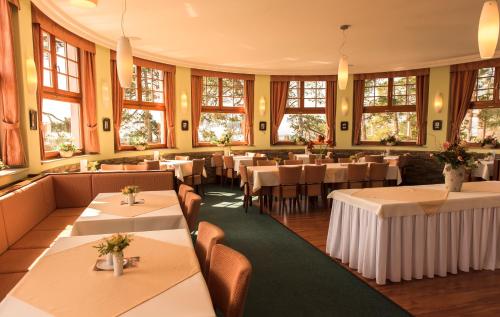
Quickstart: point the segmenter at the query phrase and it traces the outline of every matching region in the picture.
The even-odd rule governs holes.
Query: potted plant
[[[133,145],[137,151],[142,151],[146,150],[148,143],[146,138],[144,137],[136,137],[131,140],[131,145]]]
[[[98,170],[100,163],[97,161],[92,161],[88,163],[88,170],[94,172],[96,172]]]
[[[396,135],[392,134],[388,134],[387,136],[382,138],[380,141],[381,144],[388,146],[393,146],[398,144],[399,143],[399,139]]]
[[[71,142],[67,142],[60,144],[58,147],[60,156],[64,158],[67,158],[72,157],[77,150],[77,147]]]
[[[130,186],[126,186],[121,190],[123,195],[125,195],[127,198],[128,205],[131,206],[134,204],[135,204],[135,197],[139,192],[140,191],[138,186],[132,185],[128,185]]]
[[[114,276],[122,276],[123,272],[124,257],[123,250],[130,245],[130,243],[132,240],[130,235],[126,234],[117,233],[109,237],[104,239],[96,246],[94,246],[98,251],[99,256],[105,256],[109,265],[112,260]]]
[[[297,136],[295,139],[295,143],[298,145],[304,145],[308,142],[307,141],[303,136]]]
[[[438,153],[430,156],[434,156],[437,160],[445,165],[443,173],[445,177],[445,186],[448,191],[453,192],[457,192],[461,191],[461,188],[464,181],[465,171],[476,166],[474,156],[469,152],[467,150],[465,142],[457,143],[444,142],[442,146],[442,150]]]
[[[7,166],[1,159],[0,162],[0,170],[3,170],[9,168],[9,166]]]
[[[484,149],[485,148],[491,149],[496,147],[498,143],[496,136],[492,135],[488,136],[487,136],[481,141],[481,145]]]
[[[232,131],[228,130],[226,130],[221,136],[220,138],[213,137],[212,142],[214,144],[215,144],[220,147],[224,147],[224,155],[228,156],[231,154],[231,150],[230,146],[232,139],[233,135],[234,135]]]

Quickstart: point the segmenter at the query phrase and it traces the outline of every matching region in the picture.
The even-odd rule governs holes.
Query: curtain
[[[198,146],[198,131],[201,117],[202,97],[202,88],[203,90],[202,84],[203,76],[191,75],[191,101],[192,123],[192,140],[193,146]]]
[[[428,108],[429,77],[429,75],[418,75],[416,78],[417,83],[416,84],[417,89],[416,94],[416,111],[418,132],[416,145],[425,145],[426,141],[427,122]]]
[[[100,150],[98,134],[97,123],[96,95],[95,74],[95,53],[83,50],[81,50],[81,64],[82,74],[81,78],[83,111],[84,129],[84,148],[86,153],[99,153]]]
[[[361,131],[363,111],[364,93],[364,79],[356,79],[354,81],[353,104],[353,144],[358,145],[361,143]]]
[[[123,106],[123,90],[119,82],[117,69],[116,60],[112,60],[111,63],[112,85],[112,91],[113,113],[114,135],[114,140],[115,150],[120,150],[120,129],[121,121]]]
[[[164,83],[165,101],[166,115],[167,137],[167,148],[175,148],[175,74],[172,72],[168,72],[164,71]]]
[[[10,5],[7,0],[0,0],[0,96],[0,133],[2,148],[2,159],[5,164],[13,166],[22,166],[25,162],[24,152],[20,129],[20,107],[18,97],[14,51],[13,31],[11,22],[12,14]]]
[[[326,81],[326,112],[327,130],[326,141],[331,142],[335,141],[335,130],[336,96],[336,81]]]
[[[245,108],[246,112],[245,131],[245,139],[248,145],[254,145],[253,132],[254,110],[254,80],[245,80]]]
[[[460,126],[468,111],[476,81],[478,70],[474,70],[456,71],[451,73],[450,82],[449,126],[448,140],[452,142],[460,140]]]
[[[286,106],[288,94],[289,85],[289,81],[284,81],[280,82],[271,82],[271,133],[272,143],[275,144],[278,142],[278,130],[285,113]]]

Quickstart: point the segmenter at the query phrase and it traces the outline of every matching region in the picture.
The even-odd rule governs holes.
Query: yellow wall
[[[135,151],[125,151],[115,153],[113,142],[113,132],[103,132],[102,127],[102,118],[112,118],[111,85],[109,49],[97,45],[96,54],[96,79],[97,111],[101,151],[99,155],[87,155],[66,159],[59,159],[41,162],[39,131],[32,131],[28,129],[29,115],[30,108],[36,110],[36,96],[34,92],[29,92],[26,83],[26,60],[33,57],[30,0],[21,0],[21,9],[13,21],[17,25],[18,33],[16,37],[18,41],[18,48],[17,55],[19,62],[20,96],[22,116],[21,121],[29,168],[29,173],[36,173],[59,166],[78,163],[82,157],[90,161],[110,158],[152,154],[152,150],[139,152]],[[428,125],[427,146],[397,147],[398,150],[436,150],[445,139],[447,126],[447,107],[449,96],[449,67],[431,68],[430,75]],[[190,83],[190,68],[177,67],[175,79],[176,83],[176,149],[162,150],[162,153],[193,152],[220,150],[216,147],[193,148],[191,140]],[[233,147],[234,150],[259,150],[271,148],[270,141],[270,76],[262,75],[256,75],[255,81],[254,146],[248,147]],[[347,89],[343,91],[338,90],[337,98],[336,139],[338,149],[374,149],[385,150],[380,146],[352,146],[352,96],[353,92],[352,77],[350,75]],[[434,109],[434,97],[439,91],[444,97],[444,105],[442,113],[436,113]],[[432,120],[443,120],[443,127],[442,131],[432,131]],[[341,111],[342,97],[347,97],[349,108],[348,113],[344,116]],[[349,121],[349,131],[340,131],[340,121]],[[189,131],[181,131],[181,120],[189,120]],[[267,121],[267,131],[259,131],[259,121]],[[299,149],[303,146],[273,146],[272,149],[287,149],[294,148]],[[265,105],[265,113],[261,116],[260,105],[263,101]]]

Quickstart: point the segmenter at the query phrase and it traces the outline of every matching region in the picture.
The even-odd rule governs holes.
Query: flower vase
[[[62,158],[69,158],[73,156],[74,152],[72,151],[64,151],[60,150],[59,153]]]
[[[106,253],[106,264],[110,266],[110,267],[113,266],[113,255],[112,253],[108,253],[107,255]]]
[[[465,171],[465,167],[461,166],[455,169],[449,164],[445,164],[445,168],[443,173],[445,177],[445,188],[450,192],[460,192],[464,181]]]
[[[115,252],[117,253],[113,253],[113,266],[114,276],[118,277],[119,276],[123,275],[123,261],[124,257],[123,252]]]
[[[128,195],[128,199],[127,199],[129,207],[130,206],[131,206],[135,204],[135,194],[131,193],[129,194]]]

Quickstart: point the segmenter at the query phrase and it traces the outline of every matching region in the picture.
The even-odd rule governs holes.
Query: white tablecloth
[[[174,168],[175,172],[175,176],[181,181],[184,181],[184,177],[192,175],[192,172],[193,162],[189,160],[168,160],[164,161],[160,161],[160,169]],[[206,171],[204,166],[202,174],[204,178],[208,177],[207,176]]]
[[[106,213],[94,208],[87,207],[74,224],[71,232],[71,236],[102,234],[121,232],[142,231],[164,230],[171,229],[188,228],[179,203],[165,208],[146,213],[133,217],[123,217],[113,214]],[[153,193],[177,198],[177,193],[173,190],[167,191],[147,191],[143,193]],[[100,193],[94,200],[93,206],[98,205],[99,200],[114,195],[123,195],[120,193]],[[136,197],[141,199],[141,192]],[[119,210],[122,206],[115,206]]]
[[[399,160],[399,156],[383,156],[384,160],[393,161]],[[365,158],[364,156],[360,158],[359,157],[359,162],[365,162]]]
[[[265,186],[279,186],[279,170],[277,166],[255,166],[253,167],[248,167],[250,181],[253,186],[253,190],[256,191]],[[347,181],[347,164],[341,163],[328,163],[324,182],[327,183],[341,183]],[[386,178],[388,180],[396,180],[398,186],[402,181],[400,171],[397,166],[389,166]]]
[[[402,280],[420,279],[424,277],[445,276],[449,273],[456,274],[459,270],[464,271],[486,269],[492,270],[500,268],[500,193],[473,192],[449,193],[448,198],[436,214],[426,214],[413,204],[391,201],[377,201],[349,196],[354,190],[341,190],[332,193],[333,203],[327,240],[326,252],[331,256],[339,259],[353,269],[357,269],[365,278],[376,279],[377,284],[385,284],[387,279],[393,282],[398,282]],[[377,212],[383,204],[391,204],[406,216],[380,217]],[[422,187],[444,189],[444,185],[430,185]],[[500,183],[491,182],[493,186],[500,186]]]
[[[133,308],[122,315],[127,317],[136,316],[216,316],[214,311],[206,284],[202,274],[199,272],[162,293],[141,304]],[[11,295],[13,291],[11,291],[0,304],[0,316],[35,316],[46,317],[51,315],[27,303],[22,301]],[[178,245],[192,248],[191,238],[188,232],[184,229],[174,230],[143,232],[132,233],[137,236],[141,236]],[[101,239],[104,235],[95,235],[91,236],[87,236],[59,238],[47,253],[47,255],[61,251],[87,243]],[[30,273],[27,273],[22,279],[30,279]]]
[[[477,165],[479,165],[477,167],[472,170],[471,175],[473,177],[477,177],[481,178],[485,180],[490,180],[490,179],[493,174],[493,169],[494,161],[488,161],[480,160]]]
[[[294,154],[295,161],[296,160],[302,160],[304,164],[306,164],[310,163],[309,160],[309,154]],[[313,161],[312,163],[314,163]]]

